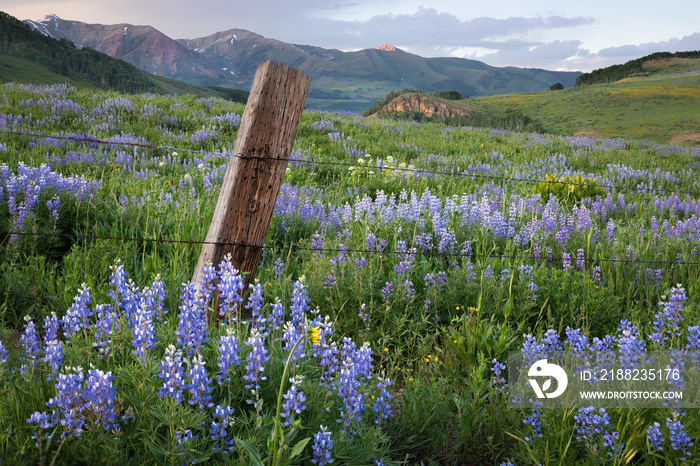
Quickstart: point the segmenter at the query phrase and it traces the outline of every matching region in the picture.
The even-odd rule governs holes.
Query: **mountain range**
[[[120,59],[150,73],[199,85],[214,85],[233,88],[249,89],[258,66],[266,60],[280,61],[311,76],[312,80],[307,106],[335,110],[362,111],[392,90],[412,88],[427,92],[457,91],[466,96],[481,96],[546,90],[558,81],[566,87],[573,87],[580,72],[562,72],[512,67],[493,67],[479,61],[457,58],[426,58],[408,53],[386,43],[377,48],[349,52],[306,45],[291,44],[268,38],[243,29],[231,29],[195,39],[172,39],[151,26],[90,24],[62,19],[55,15],[49,15],[37,21],[23,21],[48,37],[71,41],[79,48],[87,47]]]

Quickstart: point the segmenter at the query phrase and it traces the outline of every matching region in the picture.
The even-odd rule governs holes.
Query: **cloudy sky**
[[[64,19],[106,24],[126,23],[139,25],[148,24],[175,39],[200,37],[231,28],[246,29],[264,36],[291,43],[349,50],[376,47],[383,43],[389,43],[406,51],[427,57],[448,56],[477,59],[492,65],[587,71],[636,58],[657,51],[700,50],[700,0],[578,0],[574,1],[528,0],[459,1],[449,0],[246,0],[0,0],[0,9],[20,19],[39,19],[45,15],[53,13]]]

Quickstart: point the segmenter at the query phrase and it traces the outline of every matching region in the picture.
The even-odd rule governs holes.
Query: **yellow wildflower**
[[[311,332],[310,339],[313,345],[320,346],[320,337],[321,339],[320,331],[320,327],[316,326],[311,328]]]

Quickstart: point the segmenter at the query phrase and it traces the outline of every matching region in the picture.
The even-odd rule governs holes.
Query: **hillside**
[[[405,91],[389,94],[385,100],[367,109],[364,116],[392,116],[399,119],[438,121],[452,125],[490,127],[521,131],[541,132],[567,136],[580,136],[614,138],[646,139],[661,143],[700,145],[700,59],[671,57],[647,61],[634,75],[613,83],[589,85],[564,90],[477,97],[456,101],[448,101],[424,94],[419,95]]]
[[[648,75],[650,68],[664,68],[668,66],[669,60],[675,59],[682,63],[688,60],[700,59],[700,51],[672,52],[657,52],[622,64],[618,64],[595,70],[589,73],[581,74],[576,81],[576,86],[614,82],[631,76],[640,75]],[[696,70],[698,66],[693,66]],[[652,64],[656,62],[656,66]]]
[[[674,76],[667,75],[657,67],[654,75],[645,77],[640,76],[613,83],[592,85],[564,90],[470,99],[470,104],[492,115],[502,115],[508,112],[519,111],[541,122],[546,132],[561,135],[599,137],[621,137],[633,139],[646,139],[661,143],[680,143],[700,145],[700,76],[698,72]]]
[[[130,64],[89,48],[78,49],[68,40],[56,40],[40,33],[7,14],[0,12],[0,82],[29,82],[41,84],[67,83],[79,88],[106,89],[130,93],[191,94],[203,97],[221,96],[245,102],[247,95],[243,90],[233,97],[231,89],[207,88],[190,84],[185,82],[152,75],[138,69]]]
[[[425,58],[408,53],[388,44],[379,48],[349,52],[312,46],[286,43],[241,29],[230,29],[199,38],[173,40],[149,26],[88,24],[64,20],[54,15],[50,15],[37,21],[25,21],[46,36],[72,41],[78,47],[88,46],[126,61],[150,73],[198,84],[215,84],[226,87],[250,88],[257,66],[268,60],[279,61],[300,70],[312,78],[311,88],[307,103],[308,107],[361,112],[391,91],[409,87],[431,92],[455,90],[465,95],[488,95],[545,90],[558,81],[566,87],[572,87],[580,72],[556,72],[538,69],[525,69],[513,67],[497,68],[478,61],[456,58]]]

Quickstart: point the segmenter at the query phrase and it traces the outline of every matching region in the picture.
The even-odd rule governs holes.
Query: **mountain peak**
[[[386,43],[385,43],[376,48],[379,50],[391,52],[395,52],[397,49],[393,45]]]
[[[37,22],[41,23],[50,21],[51,20],[56,20],[61,19],[54,13],[53,13],[46,15]]]

